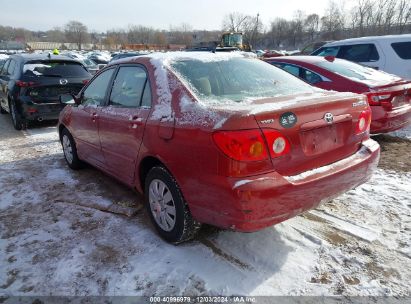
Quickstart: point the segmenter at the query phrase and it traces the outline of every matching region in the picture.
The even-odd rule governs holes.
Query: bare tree
[[[267,33],[270,37],[270,44],[278,48],[283,46],[285,44],[288,37],[289,23],[286,19],[282,18],[276,18],[275,20],[271,22],[271,27],[269,32]]]
[[[335,1],[330,1],[324,15],[321,19],[322,23],[322,34],[323,38],[328,39],[335,40],[339,39],[344,28],[345,24],[344,13]]]
[[[223,20],[223,26],[222,26],[224,31],[237,32],[242,32],[246,27],[248,30],[248,23],[250,16],[242,14],[237,12],[233,12],[225,16]]]
[[[78,50],[81,50],[81,45],[87,41],[88,37],[88,31],[87,26],[82,23],[78,21],[69,21],[65,26],[65,33],[66,37],[69,42],[76,43],[78,47]]]
[[[319,29],[319,26],[320,18],[318,14],[312,14],[308,15],[304,22],[304,25],[305,29],[309,36],[310,40],[310,41],[314,41],[314,38]]]
[[[397,7],[397,19],[396,21],[398,25],[399,29],[399,33],[403,33],[405,29],[405,26],[411,22],[411,4],[409,0],[400,0]]]

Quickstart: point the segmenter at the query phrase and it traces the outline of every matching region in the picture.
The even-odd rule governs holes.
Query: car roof
[[[410,40],[411,42],[411,34],[404,34],[400,35],[395,35],[375,36],[369,36],[365,37],[353,38],[336,41],[331,42],[324,45],[324,47],[333,46],[351,43],[357,43],[366,42],[377,41],[391,40],[395,41]]]
[[[226,60],[232,58],[243,58],[248,57],[253,58],[257,58],[255,54],[251,53],[241,52],[215,52],[217,53],[209,52],[193,52],[178,51],[174,52],[159,52],[130,57],[122,58],[109,63],[108,65],[112,65],[130,63],[134,63],[139,60],[150,59],[151,63],[156,64],[161,64],[167,62],[171,62],[179,60],[193,60],[207,62]]]
[[[58,55],[48,54],[42,53],[44,54],[18,54],[10,56],[10,58],[13,58],[20,61],[25,62],[37,60],[55,60],[78,62],[78,60],[70,58],[70,57],[63,55]]]

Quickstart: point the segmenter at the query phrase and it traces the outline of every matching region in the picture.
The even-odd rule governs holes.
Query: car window
[[[7,75],[9,75],[9,76],[13,75],[16,67],[16,62],[13,60],[11,60],[9,65],[7,69]]]
[[[152,97],[151,92],[151,88],[150,83],[147,79],[145,86],[143,95],[141,103],[142,108],[143,107],[150,107],[151,105],[151,99]]]
[[[347,45],[341,46],[341,48],[337,55],[338,58],[342,58],[350,61],[359,62],[369,62],[378,61],[379,57],[378,52],[374,44],[358,44],[354,45]]]
[[[325,57],[326,56],[337,56],[338,52],[340,48],[339,46],[332,46],[328,47],[324,47],[320,48],[312,53],[312,55],[321,56]]]
[[[103,104],[106,94],[108,86],[115,70],[116,69],[112,68],[103,72],[90,82],[86,89],[84,90],[82,98],[82,104],[86,106],[93,105],[99,106]]]
[[[4,64],[2,69],[0,73],[0,75],[6,75],[7,73],[8,66],[11,60],[9,60],[11,59],[7,60]]]
[[[114,82],[112,90],[110,95],[110,99],[109,104],[114,106],[129,107],[136,107],[140,106],[143,93],[147,78],[146,72],[143,68],[135,66],[129,66],[125,67],[120,67]]]
[[[391,45],[395,52],[401,59],[405,59],[407,60],[411,59],[411,41],[407,41],[409,42],[402,42],[392,43]]]
[[[1,72],[4,65],[6,61],[4,60],[0,60],[0,74],[1,76]]]
[[[291,65],[284,64],[282,67],[284,70],[290,73],[295,76],[299,77],[299,67],[298,67]]]
[[[301,78],[305,80],[306,81],[311,84],[315,84],[322,81],[322,77],[319,75],[309,70],[302,68],[301,67],[300,74]]]

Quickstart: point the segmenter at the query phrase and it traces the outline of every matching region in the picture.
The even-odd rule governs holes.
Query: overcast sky
[[[0,25],[6,25],[16,27],[22,27],[33,30],[47,30],[57,26],[62,26],[70,20],[77,20],[87,25],[88,29],[100,32],[115,28],[127,28],[130,24],[150,26],[159,29],[169,29],[171,25],[179,25],[183,23],[188,23],[196,30],[220,30],[224,16],[232,12],[238,12],[251,15],[259,15],[265,26],[276,17],[292,18],[294,12],[299,9],[304,11],[308,14],[315,13],[322,15],[330,0],[203,0],[109,0],[42,0],[38,1],[26,0],[13,1],[9,0],[0,0]]]

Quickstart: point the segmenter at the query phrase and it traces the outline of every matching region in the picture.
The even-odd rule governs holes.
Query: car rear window
[[[35,61],[30,61],[24,64],[23,69],[23,73],[25,76],[42,77],[89,77],[90,75],[86,69],[79,63],[71,61],[55,61],[37,60]]]
[[[319,62],[317,65],[330,71],[343,76],[350,78],[354,78],[358,79],[363,80],[367,79],[367,76],[371,74],[373,71],[372,69],[349,61],[336,59],[330,62],[326,60]]]
[[[391,45],[394,50],[396,53],[400,58],[408,60],[411,59],[411,41],[407,42],[402,42],[392,43]]]
[[[377,50],[374,44],[356,44],[354,45],[347,45],[341,46],[341,48],[337,55],[337,57],[356,62],[369,62],[378,61],[379,59],[379,55]]]
[[[289,95],[303,93],[312,93],[315,89],[301,80],[278,68],[259,60],[253,59],[235,57],[230,59],[207,62],[193,59],[181,59],[170,64],[172,68],[186,83],[196,93],[198,98],[205,101],[216,101],[221,102],[228,100],[238,102],[244,101],[250,98],[264,98],[273,97],[281,95]]]

